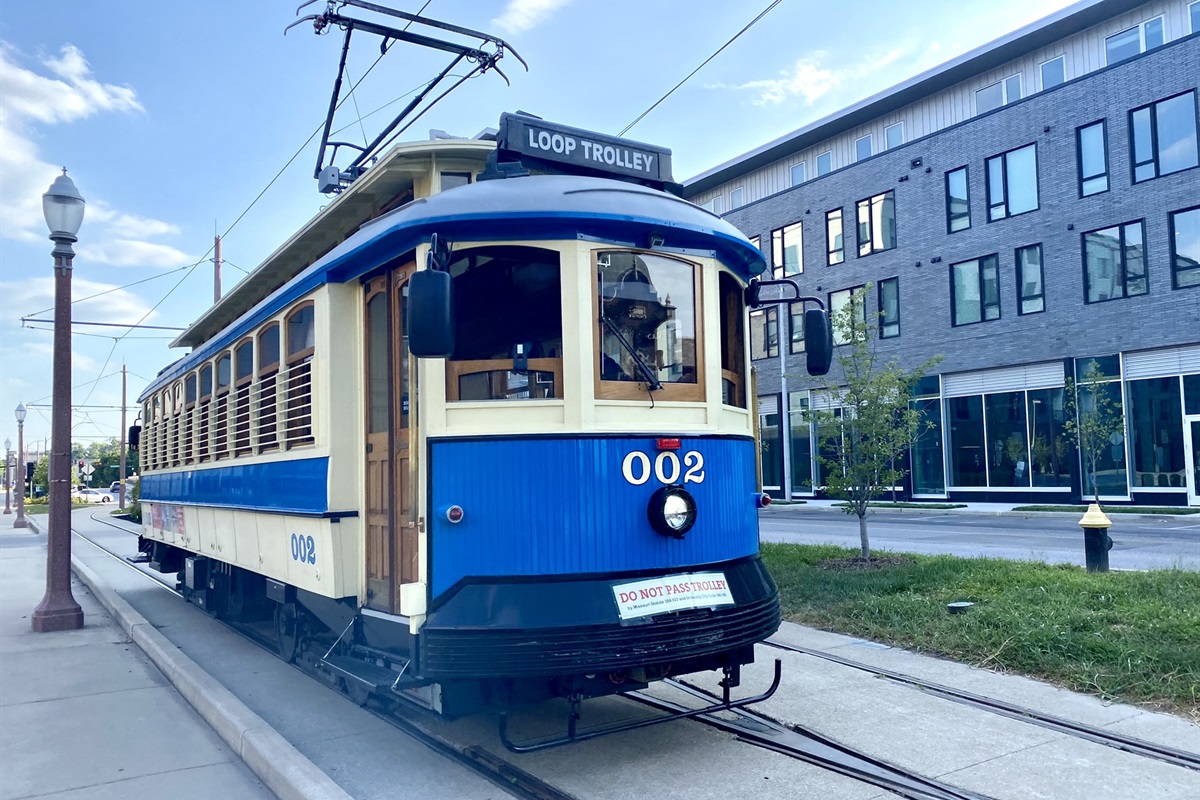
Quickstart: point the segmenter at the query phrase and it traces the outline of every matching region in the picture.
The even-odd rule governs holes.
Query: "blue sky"
[[[317,141],[303,145],[324,119],[341,45],[340,31],[317,37],[307,23],[283,34],[301,0],[258,0],[244,3],[50,0],[40,3],[5,3],[0,15],[0,438],[17,439],[13,408],[27,404],[26,442],[40,442],[49,436],[52,339],[47,324],[20,325],[20,317],[51,318],[53,299],[52,260],[39,200],[64,164],[87,202],[73,276],[75,320],[185,327],[212,303],[212,268],[207,260],[214,233],[223,233],[225,292],[327,203],[312,178]],[[1061,0],[921,0],[920,9],[886,0],[864,0],[854,5],[785,0],[626,135],[673,149],[676,180],[683,180],[1070,4]],[[496,0],[431,0],[426,15],[505,38],[530,64],[528,73],[511,56],[501,63],[513,86],[491,73],[468,81],[417,123],[405,139],[425,138],[432,127],[468,137],[497,124],[500,112],[520,109],[572,126],[616,134],[768,5],[768,0],[745,4],[697,0]],[[122,363],[128,364],[132,399],[158,370],[185,353],[167,348],[171,332],[76,327],[73,339],[73,404],[73,437],[81,443],[118,434],[120,396]],[[373,138],[413,91],[448,62],[444,55],[401,44],[391,50],[338,113],[343,139]],[[351,80],[361,78],[378,54],[378,38],[356,34],[347,68]],[[421,9],[421,0],[375,0],[410,13]],[[323,10],[323,0],[303,12]]]

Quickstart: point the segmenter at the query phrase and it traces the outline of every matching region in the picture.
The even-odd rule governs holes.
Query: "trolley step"
[[[328,655],[320,660],[320,664],[335,674],[364,686],[373,690],[384,690],[397,691],[419,683],[406,677],[403,670],[399,671],[348,656],[338,655]]]

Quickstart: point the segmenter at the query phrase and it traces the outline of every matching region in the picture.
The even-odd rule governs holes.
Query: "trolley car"
[[[637,689],[665,676],[723,668],[728,686],[781,621],[777,591],[758,556],[755,415],[746,331],[748,310],[768,283],[753,280],[766,268],[760,250],[730,224],[670,193],[670,151],[506,114],[496,140],[442,140],[398,145],[176,340],[192,352],[162,371],[143,394],[141,455],[142,548],[159,571],[177,572],[187,599],[210,613],[268,631],[285,660],[301,660],[357,696],[403,697],[451,717],[551,697],[579,698]],[[828,322],[822,310],[809,309],[809,358],[818,373],[829,366]]]

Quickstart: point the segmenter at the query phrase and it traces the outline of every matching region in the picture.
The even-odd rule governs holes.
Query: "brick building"
[[[1200,505],[1200,159],[1197,95],[1200,82],[1200,0],[1144,3],[1086,0],[695,177],[684,185],[686,194],[758,238],[777,275],[795,276],[805,294],[817,294],[836,308],[857,288],[870,285],[868,308],[880,353],[913,368],[937,353],[943,358],[913,400],[934,427],[912,447],[905,495],[926,498],[1059,503],[1092,491],[1064,434],[1063,391],[1067,377],[1094,363],[1125,414],[1125,437],[1115,437],[1097,478],[1102,498],[1115,502]],[[802,332],[782,306],[753,312],[751,329],[763,440],[764,486],[778,496],[804,497],[821,485],[816,436],[806,410],[828,404],[823,382],[804,373]]]

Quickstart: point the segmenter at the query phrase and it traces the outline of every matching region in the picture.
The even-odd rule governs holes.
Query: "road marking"
[[[1192,525],[1173,527],[1166,528],[1166,530],[1183,530],[1200,529],[1200,524],[1195,524],[1197,525]]]

